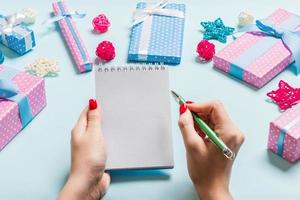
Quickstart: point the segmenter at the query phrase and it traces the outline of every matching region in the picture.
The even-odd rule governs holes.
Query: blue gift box
[[[183,18],[154,14],[153,13],[150,26],[146,19],[144,22],[142,22],[133,26],[131,30],[130,41],[128,55],[128,61],[132,61],[137,62],[137,61],[148,62],[156,62],[168,64],[180,64],[181,58],[182,47],[184,30],[184,25],[185,19]],[[174,9],[185,13],[185,5],[183,4],[168,3],[164,8],[167,9]],[[142,2],[137,4],[137,9],[144,9],[147,7],[147,3]]]
[[[32,49],[36,45],[35,41],[34,32],[22,24],[18,24],[20,25],[15,26],[11,32],[0,35],[0,42],[12,50],[16,52],[20,55],[22,55],[26,53]],[[6,17],[2,15],[0,15],[0,28],[1,28],[7,24]]]

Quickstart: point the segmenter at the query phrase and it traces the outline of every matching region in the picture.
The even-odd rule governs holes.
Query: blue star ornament
[[[226,43],[227,41],[227,36],[232,35],[235,29],[234,28],[225,26],[221,18],[219,18],[212,22],[202,22],[200,23],[203,28],[204,28],[203,34],[203,39],[208,40],[214,39],[219,41],[223,43]]]

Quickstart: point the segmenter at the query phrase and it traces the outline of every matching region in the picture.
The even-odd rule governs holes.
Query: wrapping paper
[[[23,55],[35,47],[36,45],[34,33],[31,29],[22,24],[21,24],[14,27],[12,32],[5,34],[1,34],[0,37],[0,43],[4,44],[6,46],[20,55]],[[0,28],[6,24],[6,17],[2,15],[0,15]]]
[[[299,104],[286,111],[280,116],[276,119],[270,123],[270,129],[268,141],[268,149],[290,162],[294,162],[298,160],[300,156],[300,104]]]
[[[93,62],[92,62],[85,46],[81,38],[77,29],[74,21],[71,16],[67,16],[62,19],[58,21],[59,26],[66,43],[70,51],[77,66],[78,71],[81,73],[87,72],[92,70],[92,68]],[[52,4],[55,16],[56,15],[65,15],[69,12],[67,7],[64,1],[58,1],[60,2],[55,2]]]
[[[183,40],[184,28],[184,18],[179,18],[167,16],[159,15],[152,15],[152,23],[150,26],[149,30],[143,30],[143,26],[145,26],[145,22],[148,23],[147,20],[143,22],[132,27],[129,46],[128,57],[128,61],[155,62],[169,64],[179,64],[181,60],[181,56]],[[165,8],[170,9],[176,9],[180,11],[185,12],[185,4],[178,4],[170,3],[165,6]],[[147,4],[142,2],[137,4],[137,9],[142,9],[146,8]],[[148,47],[145,52],[141,47],[146,44]]]
[[[25,72],[20,72],[11,79],[17,88],[19,92],[27,97],[31,113],[34,118],[46,105],[45,89],[44,80],[36,76],[31,75]],[[21,131],[24,127],[21,120],[18,103],[16,102],[3,99],[0,99],[0,151]],[[0,65],[0,79],[6,79],[7,75],[10,71],[15,69],[10,68]]]
[[[290,52],[280,39],[274,37],[270,37],[263,34],[245,33],[230,44],[218,53],[215,56],[213,60],[215,67],[239,79],[244,81],[257,88],[261,88],[262,87],[294,61],[294,59]],[[279,9],[264,20],[282,28],[295,31],[300,29],[300,17],[283,9]]]

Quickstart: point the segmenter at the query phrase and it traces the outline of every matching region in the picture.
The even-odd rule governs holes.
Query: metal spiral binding
[[[137,65],[139,64],[133,64],[133,65],[115,66],[109,66],[102,68],[104,67],[99,66],[97,70],[99,72],[124,72],[141,71],[155,71],[164,70],[167,68],[162,64],[143,64]]]

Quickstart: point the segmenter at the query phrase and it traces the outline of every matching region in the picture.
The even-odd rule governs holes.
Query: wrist
[[[68,179],[66,184],[61,193],[59,199],[68,199],[79,200],[86,199],[97,185],[99,181],[102,177],[102,174],[97,176],[87,176],[83,174],[77,173],[71,173]]]
[[[233,200],[233,198],[230,192],[228,187],[226,186],[222,186],[218,185],[209,187],[204,187],[196,186],[195,184],[195,188],[197,192],[200,199],[203,200],[221,200],[219,199],[226,200]]]

